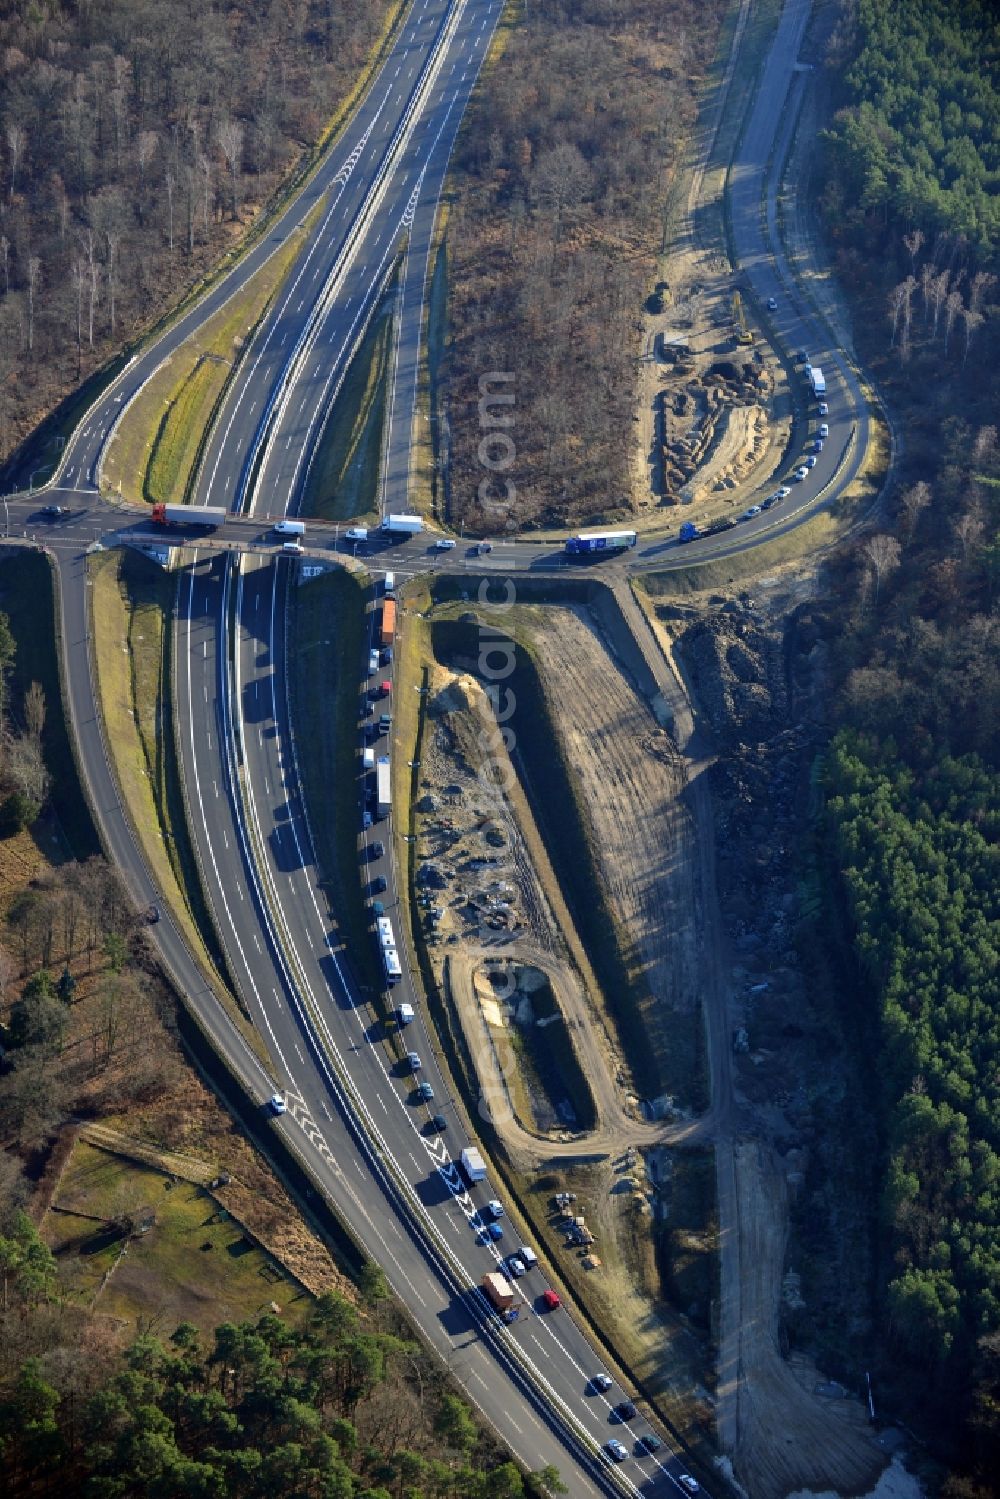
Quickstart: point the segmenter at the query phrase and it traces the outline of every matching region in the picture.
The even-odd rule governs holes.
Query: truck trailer
[[[486,1168],[482,1156],[476,1147],[466,1147],[461,1153],[459,1162],[462,1172],[470,1186],[477,1182],[484,1180],[486,1176]]]
[[[810,366],[808,370],[808,376],[813,395],[817,398],[822,398],[826,392],[826,384],[822,369],[818,366]]]
[[[390,761],[388,756],[380,756],[376,764],[376,802],[377,814],[380,818],[388,815],[391,807],[391,786]]]
[[[380,641],[382,648],[391,646],[394,638],[396,618],[396,605],[393,599],[385,599],[382,607]]]
[[[411,535],[420,533],[423,528],[423,518],[418,515],[398,513],[385,516],[380,525],[380,530],[383,534],[394,535]]]
[[[637,542],[637,533],[633,530],[580,533],[568,539],[566,545],[566,553],[571,556],[588,556],[621,551],[635,546]]]
[[[481,1288],[495,1309],[502,1313],[508,1313],[515,1305],[515,1293],[513,1287],[501,1273],[495,1271],[486,1273],[483,1277],[481,1283]]]
[[[208,529],[214,529],[224,524],[229,514],[225,507],[216,507],[158,503],[152,507],[151,517],[154,523],[166,526],[196,526]]]

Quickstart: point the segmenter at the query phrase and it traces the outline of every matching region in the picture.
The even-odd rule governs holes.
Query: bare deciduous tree
[[[905,530],[907,541],[913,536],[920,514],[931,504],[932,492],[927,481],[920,480],[903,493],[900,502],[900,506],[905,522]]]
[[[878,603],[880,587],[885,577],[899,566],[901,552],[900,543],[888,533],[878,533],[866,539],[862,546],[862,552],[872,571],[875,585],[875,603]]]
[[[174,197],[176,181],[174,170],[172,166],[167,166],[165,173],[165,187],[167,196],[168,212],[168,248],[172,254],[174,247]]]
[[[888,297],[888,305],[892,331],[890,343],[890,348],[894,347],[896,343],[899,322],[906,294],[905,283],[900,283],[892,289]]]
[[[148,130],[140,133],[136,145],[136,158],[139,169],[139,193],[137,207],[137,213],[140,224],[144,223],[146,184],[146,173],[158,147],[159,139],[155,131]]]
[[[238,178],[241,164],[243,144],[243,127],[240,122],[231,118],[222,120],[218,128],[218,140],[229,170],[231,179],[232,213],[234,219],[238,217]]]
[[[981,540],[984,533],[985,526],[982,518],[975,509],[971,509],[958,519],[954,527],[954,535],[961,548],[963,564],[968,564],[969,551]]]
[[[963,302],[961,294],[957,289],[952,289],[948,295],[945,308],[945,323],[944,352],[947,353],[951,335],[953,331],[955,322],[959,314],[963,309]]]
[[[972,312],[980,313],[982,309],[982,302],[985,295],[995,284],[997,280],[996,275],[981,269],[975,274],[970,284],[969,307]]]
[[[5,296],[9,294],[9,268],[10,242],[6,235],[0,235],[0,261],[2,264],[4,279],[4,292]]]
[[[40,683],[33,681],[25,694],[24,711],[26,730],[31,737],[40,741],[44,727],[46,715],[46,704],[44,691]]]
[[[963,365],[967,362],[971,346],[972,339],[976,330],[986,321],[983,313],[962,307],[961,311],[964,333],[964,344]]]
[[[21,125],[14,121],[9,121],[6,127],[6,136],[10,160],[10,177],[9,200],[13,201],[16,188],[16,180],[26,144],[26,131]]]
[[[931,294],[933,311],[932,338],[936,339],[940,315],[948,292],[949,274],[945,269],[931,281]]]
[[[34,343],[34,330],[35,302],[41,279],[42,264],[39,255],[29,255],[27,280],[28,298],[27,345],[29,353],[33,351]]]
[[[924,242],[924,232],[919,228],[915,228],[912,232],[903,236],[903,243],[909,253],[911,261],[911,274],[915,274],[915,259]]]

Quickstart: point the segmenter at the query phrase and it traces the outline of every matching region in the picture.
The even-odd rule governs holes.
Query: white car
[[[440,537],[435,542],[435,548],[438,550],[446,550],[456,548],[456,541],[452,538]]]
[[[511,1276],[516,1279],[522,1277],[526,1272],[525,1267],[522,1261],[516,1256],[512,1255],[507,1261],[507,1268]]]
[[[280,1093],[276,1093],[269,1099],[269,1106],[274,1115],[281,1115],[287,1112],[287,1104],[285,1099]]]
[[[784,485],[786,486],[780,486],[776,493],[776,497],[779,499],[786,499],[792,492],[790,486]]]
[[[498,1219],[504,1216],[504,1208],[502,1204],[499,1200],[494,1199],[487,1204],[488,1210],[493,1219]]]
[[[369,674],[373,674],[378,671],[380,663],[379,654],[378,650],[370,649],[368,659],[368,668]]]
[[[605,1444],[605,1449],[614,1461],[621,1462],[625,1460],[628,1456],[627,1449],[621,1441],[615,1438],[611,1438]]]
[[[829,414],[829,409],[828,405],[825,401],[818,404],[818,412],[820,416],[824,417]]]
[[[819,425],[819,438],[826,439],[829,435],[829,427],[828,423],[824,422]]]
[[[692,1475],[685,1473],[680,1475],[678,1480],[681,1486],[689,1493],[694,1494],[700,1492],[700,1484]]]
[[[800,482],[805,480],[808,476],[809,471],[807,467],[801,466],[795,470],[793,477],[795,480]]]
[[[605,1392],[612,1387],[613,1382],[611,1378],[607,1373],[603,1371],[592,1376],[591,1383],[592,1387],[602,1392]]]
[[[538,1261],[537,1255],[533,1248],[525,1245],[521,1247],[518,1253],[520,1258],[528,1270],[537,1265]]]

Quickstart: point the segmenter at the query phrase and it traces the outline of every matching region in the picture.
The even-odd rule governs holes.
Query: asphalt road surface
[[[127,368],[82,421],[45,496],[5,500],[5,534],[42,540],[58,565],[69,703],[84,775],[109,851],[142,906],[158,898],[118,800],[97,715],[88,652],[85,548],[94,543],[163,541],[144,513],[108,504],[97,493],[101,459],[116,421],[158,365],[250,275],[314,206],[322,208],[277,302],[253,340],[208,442],[197,485],[198,500],[242,512],[211,537],[174,532],[189,548],[179,607],[177,688],[183,775],[206,891],[236,983],[275,1061],[270,1077],[230,1026],[166,910],[155,934],[175,978],[219,1052],[262,1107],[277,1087],[289,1108],[274,1124],[320,1189],[377,1260],[423,1332],[520,1459],[533,1469],[554,1462],[573,1494],[680,1492],[681,1461],[665,1445],[653,1456],[634,1450],[647,1425],[613,1421],[618,1387],[603,1395],[589,1384],[602,1363],[568,1309],[543,1310],[541,1269],[522,1277],[519,1320],[504,1327],[473,1288],[517,1241],[481,1242],[488,1183],[466,1192],[453,1163],[464,1143],[405,962],[392,1000],[414,1003],[418,1017],[404,1039],[422,1058],[419,1073],[402,1072],[370,996],[359,991],[323,895],[300,791],[285,692],[284,590],[298,578],[299,561],[280,560],[265,516],[294,513],[337,388],[398,253],[404,254],[383,488],[387,510],[405,509],[422,306],[436,204],[454,137],[496,23],[500,3],[417,0],[341,140],[261,242],[208,296]],[[633,551],[602,564],[611,570],[664,570],[708,557],[726,557],[801,522],[852,480],[866,445],[867,416],[852,373],[802,302],[774,234],[774,188],[766,164],[783,151],[794,120],[788,85],[805,86],[795,64],[809,6],[788,0],[732,180],[734,239],[751,295],[776,299],[775,336],[790,352],[801,346],[827,373],[829,434],[810,474],[785,501],[725,534],[680,548],[671,534],[645,535]],[[560,570],[568,565],[561,543],[496,539],[488,555],[466,541],[444,552],[425,534],[393,541],[376,537],[356,548],[376,577],[389,566],[399,578],[437,568],[478,578]],[[363,830],[359,829],[365,876],[385,878],[387,913],[401,942],[396,874],[389,858],[367,857],[373,838],[392,848],[384,826]],[[339,527],[308,522],[304,559],[327,561],[347,546]],[[618,1467],[599,1452],[611,1436],[625,1440],[630,1459]],[[373,686],[366,657],[357,663],[359,693]],[[433,1101],[418,1099],[415,1082],[430,1083]],[[448,1121],[443,1134],[429,1126],[439,1111]]]

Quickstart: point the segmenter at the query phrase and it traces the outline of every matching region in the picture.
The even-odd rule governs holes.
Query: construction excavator
[[[754,336],[748,324],[739,290],[733,290],[731,304],[736,343],[740,346],[751,346],[754,341]]]

